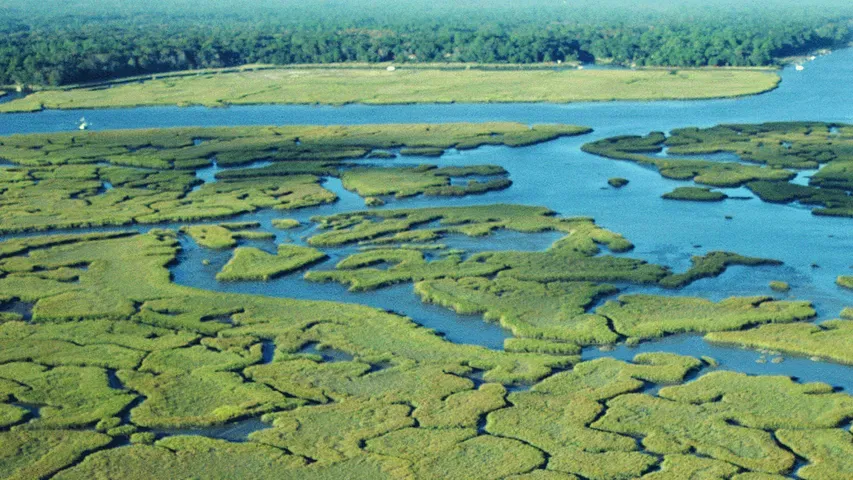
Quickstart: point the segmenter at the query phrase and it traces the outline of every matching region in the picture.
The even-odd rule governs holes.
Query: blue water
[[[637,247],[625,255],[667,265],[680,272],[689,267],[690,257],[718,249],[784,261],[783,267],[733,267],[718,278],[701,280],[680,291],[622,285],[623,293],[651,293],[699,296],[716,300],[735,295],[761,295],[814,301],[821,321],[837,316],[842,307],[853,305],[853,293],[835,286],[835,276],[853,273],[853,219],[814,217],[806,206],[766,204],[744,189],[723,189],[728,195],[743,198],[714,203],[664,201],[660,195],[690,183],[666,179],[647,167],[585,154],[579,149],[584,143],[612,135],[643,134],[688,126],[707,127],[722,123],[807,120],[853,123],[853,48],[815,59],[801,73],[786,67],[779,88],[769,93],[740,99],[696,101],[582,103],[565,105],[541,104],[351,106],[243,106],[226,108],[170,107],[45,112],[0,115],[0,134],[71,131],[84,113],[95,130],[161,127],[290,124],[352,124],[375,123],[518,121],[526,124],[556,122],[594,127],[594,133],[523,148],[487,147],[464,151],[451,150],[439,158],[412,157],[358,161],[382,165],[433,163],[440,165],[498,164],[509,171],[514,186],[504,191],[460,198],[416,197],[390,200],[380,209],[487,204],[500,202],[547,206],[565,216],[592,216],[603,226],[627,236]],[[213,277],[231,253],[198,248],[189,239],[181,238],[185,250],[173,271],[176,282],[211,290],[360,303],[402,313],[423,326],[437,330],[449,340],[500,349],[509,332],[476,316],[463,317],[443,308],[422,304],[406,284],[367,293],[353,293],[336,284],[316,284],[303,281],[301,271],[269,282],[219,283]],[[756,364],[757,353],[734,348],[710,346],[697,337],[676,337],[630,349],[623,347],[607,356],[632,355],[639,351],[664,350],[693,355],[710,354],[725,367],[752,373],[778,373],[850,388],[851,369],[844,366],[791,359],[779,364]],[[259,220],[263,228],[276,233],[276,241],[255,243],[270,252],[281,242],[301,243],[314,232],[310,217],[364,209],[364,200],[343,188],[339,179],[326,178],[323,185],[339,196],[338,203],[289,212],[265,211],[239,216],[237,220]],[[517,248],[544,250],[556,237],[505,233],[487,240],[451,237],[442,243],[470,251]],[[295,218],[305,225],[286,232],[270,228],[273,218]],[[356,248],[329,249],[330,260],[315,268],[329,268]],[[788,281],[793,289],[784,295],[768,289],[770,280]],[[606,181],[612,177],[626,177],[631,183],[622,189],[608,188]],[[215,181],[216,165],[196,173],[206,182]],[[803,185],[815,171],[802,171],[795,182]],[[734,161],[732,156],[716,156],[715,160]],[[203,257],[212,261],[207,267],[201,264]]]

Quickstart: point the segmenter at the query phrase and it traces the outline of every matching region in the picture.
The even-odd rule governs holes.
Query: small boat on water
[[[81,130],[86,130],[89,128],[89,124],[86,120],[85,117],[84,117],[79,120],[78,125],[78,129]]]
[[[804,66],[801,64],[797,64],[795,67],[796,71],[802,71],[804,70]]]

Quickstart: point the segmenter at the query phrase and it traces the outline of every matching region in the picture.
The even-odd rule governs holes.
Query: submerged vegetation
[[[604,139],[583,146],[587,152],[610,158],[630,161],[655,167],[664,177],[682,180],[692,180],[697,183],[717,187],[745,186],[765,201],[780,203],[797,202],[814,207],[813,213],[819,215],[853,217],[853,168],[849,150],[853,147],[853,126],[812,122],[791,122],[753,125],[722,125],[706,129],[686,128],[674,130],[669,137],[658,131],[645,136],[623,136]],[[721,200],[725,194],[689,187],[681,187],[664,198],[711,200]],[[809,180],[808,185],[790,183],[798,170],[819,169]],[[738,160],[714,160],[713,155],[722,153],[735,154]],[[659,155],[666,148],[666,156]]]

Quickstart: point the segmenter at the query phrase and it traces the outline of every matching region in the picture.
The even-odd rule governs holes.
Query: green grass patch
[[[235,443],[196,436],[176,436],[160,440],[152,445],[135,445],[98,452],[89,456],[77,465],[60,473],[55,478],[68,480],[104,477],[139,480],[160,476],[174,478],[247,478],[272,479],[293,474],[297,468],[304,466],[304,459],[272,447],[250,443]]]
[[[273,219],[272,222],[273,227],[280,229],[287,230],[297,228],[302,224],[298,221],[293,219]]]
[[[543,283],[519,280],[509,277],[500,277],[494,280],[479,278],[446,279],[421,282],[415,285],[415,291],[424,301],[448,307],[461,314],[482,314],[486,320],[500,323],[503,327],[511,330],[516,337],[561,340],[581,345],[613,343],[619,337],[608,327],[606,318],[585,313],[587,307],[600,296],[617,292],[613,286],[579,282],[559,282]],[[539,345],[527,344],[526,350],[531,352],[533,348],[554,349],[553,345]]]
[[[813,318],[816,314],[808,301],[775,301],[768,297],[733,297],[716,303],[701,298],[681,297],[666,297],[646,295],[626,295],[620,297],[618,301],[610,301],[596,310],[597,313],[611,319],[617,332],[628,337],[639,339],[658,338],[669,334],[689,332],[706,332],[736,330],[744,327],[766,323],[786,323]]]
[[[679,70],[679,76],[660,70],[574,70],[552,71],[522,70],[514,71],[484,70],[398,69],[393,72],[376,69],[339,69],[325,68],[263,70],[156,80],[118,85],[108,89],[43,90],[1,105],[0,112],[33,111],[45,108],[94,108],[163,105],[208,105],[283,103],[290,104],[338,104],[357,103],[380,104],[441,103],[548,102],[560,103],[584,101],[689,99],[731,97],[760,93],[775,88],[779,81],[778,75],[758,71],[705,69]]]
[[[68,467],[84,457],[86,453],[102,448],[111,442],[111,438],[103,434],[86,431],[52,430],[19,430],[0,432],[0,470],[5,478],[19,480],[47,478],[59,471]]]
[[[324,253],[313,248],[286,244],[278,246],[277,254],[273,255],[260,249],[248,247],[237,248],[229,261],[215,277],[220,281],[245,281],[256,280],[267,281],[274,278],[300,269],[323,260],[327,257]]]
[[[657,168],[663,177],[690,181],[714,187],[733,187],[745,185],[764,201],[779,203],[797,202],[815,207],[813,213],[817,215],[840,216],[853,216],[853,162],[849,159],[853,143],[850,136],[831,134],[834,129],[845,130],[847,125],[812,122],[789,122],[751,125],[721,125],[710,128],[685,128],[674,130],[668,137],[659,131],[645,136],[621,136],[604,139],[584,145],[583,150],[603,157],[630,161]],[[713,201],[723,199],[722,193],[691,187],[681,187],[663,197],[687,200]],[[806,186],[789,183],[801,169],[819,169]],[[738,159],[721,161],[700,158],[721,153],[734,154]],[[650,155],[662,152],[666,146],[669,157]],[[678,158],[687,154],[692,158]]]
[[[831,320],[817,325],[809,324],[768,325],[753,329],[743,331],[711,333],[705,337],[708,341],[731,344],[781,351],[829,360],[847,364],[853,364],[853,354],[850,349],[853,345],[853,322],[846,320]]]
[[[702,256],[695,256],[691,258],[691,268],[684,273],[676,274],[671,274],[660,280],[660,285],[667,288],[679,288],[687,285],[699,279],[713,277],[720,275],[730,266],[736,265],[749,266],[759,266],[768,265],[777,266],[783,263],[776,260],[752,257],[748,257],[728,252],[723,252],[715,251]]]
[[[0,157],[17,165],[0,171],[0,233],[147,223],[209,221],[270,208],[285,210],[321,205],[337,200],[335,195],[321,186],[321,177],[343,175],[345,184],[367,195],[383,195],[394,182],[403,186],[395,193],[453,196],[485,193],[511,186],[502,168],[491,166],[432,168],[362,168],[341,164],[340,160],[364,157],[374,150],[384,151],[390,148],[470,149],[485,145],[525,146],[590,131],[586,128],[567,125],[528,125],[498,122],[477,124],[468,123],[334,126],[234,127],[186,128],[92,132],[68,132],[0,137]],[[195,226],[188,233],[220,248],[234,244],[227,236],[255,238],[263,234],[248,231],[227,233],[219,225]],[[208,167],[214,159],[219,167],[234,167],[258,161],[275,162],[264,168],[231,170],[217,173],[218,181],[202,184],[193,170]],[[478,174],[486,178],[470,178],[468,184],[451,184],[451,177],[463,178]]]
[[[629,184],[629,180],[628,180],[624,178],[617,177],[612,178],[608,179],[608,183],[611,187],[618,188],[616,189],[621,188]]]
[[[698,187],[678,187],[671,192],[663,194],[662,198],[670,200],[696,201],[705,202],[715,202],[724,200],[729,197],[724,193],[712,190],[710,188]]]
[[[853,476],[853,463],[849,460],[853,454],[853,436],[847,431],[839,429],[826,429],[822,430],[781,430],[776,433],[780,441],[809,462],[797,472],[798,476],[806,480],[841,480]]]

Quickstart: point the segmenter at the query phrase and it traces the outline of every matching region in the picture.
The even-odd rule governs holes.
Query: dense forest
[[[131,11],[118,8],[87,11],[58,7],[50,13],[23,12],[7,6],[0,17],[0,85],[65,85],[125,76],[189,69],[224,67],[253,63],[282,64],[350,62],[446,62],[525,63],[568,61],[611,61],[622,65],[689,66],[757,66],[774,64],[779,58],[820,48],[834,47],[850,40],[852,11],[845,7],[778,11],[697,8],[688,13],[663,9],[614,10],[594,15],[577,8],[559,9],[539,0],[539,6],[521,14],[510,6],[486,9],[470,4],[442,9],[440,0],[427,11],[397,5],[375,11],[352,10],[352,5],[324,2],[290,10],[269,8],[226,13],[222,9],[192,12],[185,8],[173,12]]]

